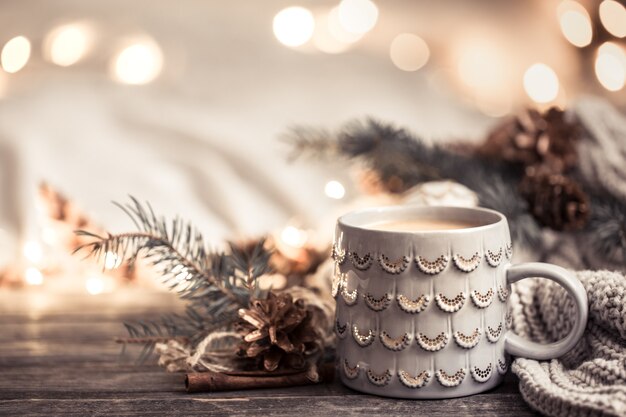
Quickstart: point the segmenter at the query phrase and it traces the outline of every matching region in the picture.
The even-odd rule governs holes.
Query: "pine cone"
[[[552,173],[548,167],[536,166],[527,169],[526,174],[520,185],[520,192],[525,197],[529,204],[531,212],[540,223],[555,230],[567,231],[578,230],[584,227],[588,219],[589,209],[588,197],[574,180],[564,175]]]
[[[549,166],[553,172],[558,173],[564,172],[575,164],[577,158],[575,142],[578,137],[579,124],[567,120],[563,111],[553,107],[541,115],[537,110],[531,109],[526,110],[516,117],[505,122],[492,131],[485,142],[478,150],[479,154],[509,162],[517,163],[528,166],[540,163]]]
[[[315,324],[315,313],[312,308],[307,308],[301,300],[294,301],[289,293],[279,293],[269,292],[267,299],[255,299],[251,300],[249,309],[239,309],[240,320],[237,327],[244,340],[240,348],[240,355],[261,360],[264,369],[271,372],[277,370],[280,364],[287,368],[304,369],[306,356],[320,347],[320,337]]]

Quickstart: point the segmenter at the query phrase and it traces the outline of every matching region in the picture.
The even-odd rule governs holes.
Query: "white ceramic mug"
[[[508,354],[535,359],[555,358],[569,351],[581,337],[587,322],[587,296],[582,284],[564,268],[544,263],[511,264],[512,248],[506,217],[498,212],[481,208],[396,206],[355,211],[339,218],[336,228],[332,254],[336,264],[332,290],[337,301],[335,330],[337,335],[337,355],[340,378],[345,385],[356,390],[384,396],[404,398],[445,398],[469,395],[485,391],[501,382],[509,364]],[[526,340],[509,331],[510,323],[507,307],[511,283],[527,277],[543,277],[557,282],[567,290],[577,306],[578,314],[571,333],[559,342],[544,345]],[[416,231],[397,231],[375,230],[372,225],[388,221],[418,220],[469,222],[473,227],[450,230]]]

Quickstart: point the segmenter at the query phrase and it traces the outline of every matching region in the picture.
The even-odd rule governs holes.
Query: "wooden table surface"
[[[426,401],[396,400],[361,394],[344,387],[338,382],[314,386],[217,393],[187,394],[184,389],[184,375],[167,373],[153,362],[140,366],[135,365],[131,356],[120,358],[120,346],[113,342],[114,336],[125,335],[121,321],[151,317],[180,308],[177,300],[170,294],[136,290],[96,296],[80,295],[49,295],[44,292],[30,293],[0,290],[0,416],[61,415],[195,415],[199,414],[269,416],[319,415],[328,416],[369,415],[489,416],[523,416],[536,415],[523,401],[518,391],[516,377],[510,373],[501,386],[487,393],[458,399]]]

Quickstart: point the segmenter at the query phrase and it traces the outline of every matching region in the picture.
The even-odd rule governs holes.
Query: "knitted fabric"
[[[589,301],[589,318],[584,336],[572,350],[560,358],[545,362],[520,358],[516,358],[511,369],[520,378],[520,390],[526,402],[537,411],[550,416],[626,416],[626,276],[616,272],[600,271],[582,271],[575,273],[586,289]],[[515,333],[538,342],[547,343],[563,338],[571,329],[576,313],[574,303],[560,286],[549,280],[528,279],[514,285],[511,297],[512,313],[512,328]]]

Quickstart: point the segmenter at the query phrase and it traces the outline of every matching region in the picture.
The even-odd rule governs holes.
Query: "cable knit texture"
[[[511,367],[520,380],[520,390],[528,405],[548,416],[626,416],[626,276],[616,272],[600,271],[582,271],[575,273],[587,291],[589,302],[589,319],[584,336],[570,352],[560,358],[545,362],[521,358],[516,359]],[[514,285],[511,300],[513,319],[513,330],[518,334],[535,341],[545,343],[555,341],[567,335],[573,323],[576,312],[574,304],[562,287],[550,281],[535,279],[528,279]]]

